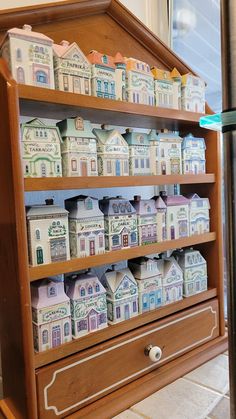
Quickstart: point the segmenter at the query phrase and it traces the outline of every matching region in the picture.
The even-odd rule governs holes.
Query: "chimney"
[[[45,201],[46,205],[53,205],[54,204],[54,200],[52,199],[46,199]]]
[[[60,43],[61,46],[68,47],[70,43],[66,40],[62,40]]]
[[[32,31],[32,26],[28,24],[24,24],[23,26],[23,30],[28,31],[28,32]]]
[[[139,195],[135,195],[134,197],[134,201],[139,202],[141,200],[141,196]]]

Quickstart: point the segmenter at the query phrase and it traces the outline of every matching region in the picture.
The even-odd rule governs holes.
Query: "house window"
[[[99,284],[96,284],[95,290],[97,291],[95,292],[100,292],[100,288]]]
[[[43,137],[43,133],[41,129],[40,131],[40,137],[42,138]]]
[[[35,232],[35,236],[36,240],[40,240],[41,238],[40,230],[38,229],[36,229]]]
[[[87,330],[88,326],[87,325],[87,320],[80,320],[77,324],[77,329],[78,333],[80,331]]]
[[[115,83],[111,83],[111,92],[114,96],[115,94]]]
[[[49,286],[48,289],[48,297],[53,297],[57,296],[57,288],[54,286]]]
[[[111,162],[109,159],[107,162],[107,173],[111,173],[112,171],[112,167]]]
[[[26,164],[25,169],[26,174],[30,173],[29,172],[29,166],[27,165]]]
[[[39,137],[39,133],[37,129],[35,132],[36,137]]]
[[[106,81],[104,81],[104,89],[105,93],[108,93],[108,82]]]
[[[48,338],[48,330],[44,329],[46,330],[43,330],[42,335],[42,343],[43,345],[47,344],[49,339]]]
[[[91,171],[96,171],[96,162],[93,158],[93,160],[91,160]]]
[[[102,86],[101,85],[101,81],[99,80],[97,80],[97,91],[100,92],[101,92]]]
[[[60,166],[61,165],[57,164],[56,168],[58,175],[60,172]]]
[[[144,159],[141,159],[141,168],[144,168]]]
[[[170,221],[173,222],[174,220],[174,216],[172,212],[170,215]]]
[[[91,285],[88,287],[88,294],[93,294],[93,289]]]
[[[77,171],[77,160],[76,159],[72,159],[71,162],[71,167],[72,171]]]
[[[114,213],[119,213],[119,209],[118,205],[114,203],[112,206]]]
[[[135,232],[132,232],[131,235],[131,242],[136,242],[137,238],[137,236]]]
[[[70,326],[68,322],[67,321],[64,325],[64,335],[65,337],[70,335]]]
[[[25,83],[25,78],[24,69],[22,67],[18,67],[17,70],[17,82],[23,84]]]
[[[116,307],[116,317],[117,319],[121,317],[121,312],[120,307]]]
[[[104,56],[103,54],[102,61],[104,64],[108,64],[108,58],[105,54]]]
[[[133,311],[134,313],[137,312],[137,302],[135,301],[133,301]]]
[[[48,77],[46,73],[47,72],[41,71],[43,70],[39,70],[37,71],[36,72],[36,82],[39,83],[44,84],[48,84]]]
[[[22,61],[22,52],[20,48],[17,48],[16,53],[16,60],[18,61]]]
[[[161,157],[165,157],[164,149],[162,147],[161,152]]]
[[[135,168],[139,168],[139,160],[137,159],[135,159]]]
[[[83,130],[84,128],[84,122],[82,118],[81,117],[77,117],[75,120],[75,126],[76,130]]]
[[[104,242],[103,237],[101,234],[99,237],[99,246],[101,249],[104,245]]]
[[[107,317],[106,313],[101,313],[99,316],[99,324],[102,324],[107,322]]]
[[[128,173],[129,169],[128,162],[126,159],[124,162],[124,173]]]
[[[47,138],[48,138],[48,134],[46,130],[44,130],[44,137]]]
[[[64,91],[69,91],[69,85],[68,76],[63,76],[63,83]]]
[[[150,166],[150,162],[148,157],[146,160],[146,168],[149,168]]]
[[[92,199],[87,199],[86,204],[86,209],[88,210],[92,210],[93,208],[93,203]]]
[[[86,239],[82,238],[80,240],[80,251],[83,252],[85,251],[85,240]]]
[[[150,213],[151,212],[151,208],[148,204],[147,208],[147,212]]]
[[[88,79],[84,79],[84,88],[85,94],[89,94],[89,80]]]
[[[119,245],[120,240],[119,242],[119,236],[118,235],[114,235],[112,238],[112,245],[115,246]]]
[[[81,288],[80,290],[80,294],[82,297],[85,296],[85,288]]]

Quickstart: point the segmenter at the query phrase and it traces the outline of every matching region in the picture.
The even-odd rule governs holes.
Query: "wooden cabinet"
[[[222,244],[220,140],[216,132],[204,131],[198,127],[199,114],[104,99],[16,84],[9,73],[5,63],[1,60],[0,67],[1,146],[0,161],[0,215],[1,225],[0,234],[1,288],[0,301],[1,339],[3,367],[4,400],[0,406],[3,415],[26,419],[62,417],[80,418],[110,418],[122,410],[224,350],[227,344],[224,325],[223,296],[223,267]],[[83,258],[29,268],[28,263],[24,200],[24,193],[41,191],[104,188],[118,188],[130,186],[162,185],[180,183],[182,193],[196,192],[209,198],[211,205],[211,232],[206,234]],[[208,290],[178,302],[144,314],[83,337],[46,352],[35,354],[33,348],[30,299],[30,283],[43,277],[116,262],[139,256],[170,249],[196,245],[208,263]],[[21,116],[61,119],[79,115],[97,123],[158,129],[167,128],[206,137],[207,173],[202,175],[104,177],[23,179],[21,166],[19,126]],[[26,23],[31,24],[35,29],[48,35],[58,43],[63,39],[77,42],[86,54],[93,48],[113,55],[119,50],[124,56],[134,56],[149,63],[169,69],[176,66],[181,73],[189,71],[188,67],[167,48],[116,0],[70,0],[65,2],[0,12],[1,39],[6,29]],[[143,351],[148,344],[157,345],[164,351],[160,361],[152,363]]]

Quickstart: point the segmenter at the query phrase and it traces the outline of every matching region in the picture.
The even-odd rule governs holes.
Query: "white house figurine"
[[[174,80],[172,79],[170,71],[159,69],[156,67],[152,67],[152,72],[154,76],[154,82],[155,100],[155,104],[157,107],[172,108],[174,107],[174,96],[175,92],[174,85]]]
[[[136,175],[151,175],[150,162],[150,143],[147,134],[139,132],[136,132],[131,129],[127,129],[125,134],[122,135],[128,144],[129,148],[129,172],[131,176]]]
[[[183,286],[183,295],[186,297],[196,294],[203,291],[207,290],[207,265],[206,261],[198,250],[190,249],[186,249],[178,252],[177,257],[178,262],[183,272],[184,281]]]
[[[201,113],[205,113],[205,82],[199,77],[193,75],[189,73],[182,76],[181,93],[182,109],[188,111]]]
[[[182,270],[173,256],[169,258],[165,258],[162,260],[157,261],[159,269],[163,268],[163,306],[180,300],[183,298],[183,274]]]
[[[199,174],[206,173],[206,160],[205,153],[206,147],[204,138],[200,138],[194,137],[191,133],[189,135],[183,138],[182,147],[182,156],[183,174]]]
[[[155,106],[154,105],[154,77],[150,69],[150,66],[146,63],[134,58],[126,58],[126,98],[128,102]]]
[[[166,224],[167,240],[172,240],[180,238],[189,236],[189,199],[188,199],[181,195],[176,195],[168,196],[162,192],[161,196],[163,200],[166,205]]]
[[[199,195],[195,193],[191,194],[190,193],[187,197],[189,200],[189,217],[190,231],[190,235],[201,234],[208,233],[210,230],[210,213],[209,215],[210,206],[209,199],[207,198],[203,198],[199,197]]]
[[[181,148],[182,138],[176,133],[172,132],[168,132],[168,130],[163,130],[163,132],[159,133],[158,137],[159,143],[159,168],[158,175],[163,175],[182,174],[182,163]],[[151,148],[150,152],[152,156],[152,141],[151,144]]]

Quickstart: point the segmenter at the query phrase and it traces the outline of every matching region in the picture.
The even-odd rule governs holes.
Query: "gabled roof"
[[[99,202],[100,209],[101,209],[104,215],[115,216],[117,216],[136,214],[136,210],[135,209],[130,202],[126,199],[121,197],[122,196],[116,196],[118,197],[114,197],[108,198],[110,197],[105,197],[101,200]]]
[[[161,69],[159,69],[156,67],[152,67],[151,71],[152,71],[155,80],[164,81],[164,82],[173,83],[173,80],[172,80],[170,71]]]
[[[195,137],[191,134],[190,134],[185,137],[183,137],[182,148],[182,149],[189,148],[193,148],[193,145],[194,143],[197,144],[198,148],[204,149],[205,151],[206,147],[205,140],[204,138],[196,137]]]
[[[87,58],[91,64],[98,65],[100,65],[104,67],[115,69],[114,57],[111,56],[104,53],[101,53],[95,50],[91,50]],[[104,57],[106,57],[105,59],[104,61]]]
[[[103,276],[102,280],[106,288],[112,293],[114,293],[118,290],[126,276],[129,280],[131,285],[137,288],[137,284],[133,275],[130,270],[131,269],[126,268],[121,270],[117,271],[114,270],[105,272]]]
[[[164,258],[164,277],[166,277],[173,266],[182,274],[182,270],[181,268],[173,256],[169,257],[171,258]]]
[[[181,251],[178,255],[178,262],[180,266],[182,269],[187,268],[192,268],[199,265],[206,264],[206,261],[198,250],[190,249],[189,249]]]
[[[90,63],[89,61],[76,42],[72,42],[71,44],[67,41],[63,40],[60,44],[53,44],[53,50],[55,55],[59,57],[64,59],[68,57],[73,49],[76,51],[77,55],[81,58],[79,61],[82,63],[86,63],[86,65],[90,65]],[[77,62],[78,59],[76,59]]]
[[[138,73],[145,74],[146,76],[150,76],[153,80],[154,78],[154,77],[151,71],[150,66],[149,64],[136,58],[130,57],[129,58],[125,57],[126,65],[126,70],[129,71],[134,71]]]
[[[166,210],[166,205],[164,201],[161,196],[153,196],[152,198],[155,202],[156,209],[159,210],[157,209],[162,209]]]
[[[196,201],[202,201],[207,203],[207,208],[210,209],[210,203],[208,198],[202,198],[196,193],[191,193],[187,195],[186,194],[187,199],[191,202],[189,203]],[[199,212],[201,209],[201,207],[199,207]]]
[[[123,137],[118,130],[114,129],[108,130],[104,129],[100,129],[94,128],[93,131],[98,141],[99,142],[103,145],[108,144],[114,144],[114,137],[118,137],[122,145],[126,146],[127,148],[127,143]]]
[[[76,118],[68,118],[61,121],[56,124],[59,129],[61,133],[62,138],[69,137],[80,137],[84,138],[95,139],[96,138],[94,134],[93,133],[91,122],[80,117],[76,117]],[[79,118],[82,123],[83,127],[81,129],[77,129],[76,126],[76,119]]]
[[[170,196],[163,196],[162,198],[165,203],[167,207],[170,206],[185,205],[189,205],[189,199],[186,198],[182,195],[172,195]]]
[[[203,79],[190,73],[188,73],[183,75],[182,74],[182,79],[181,83],[183,87],[184,86],[191,85],[195,79],[197,82],[198,80],[199,86],[200,84],[202,88],[204,88],[206,84]]]
[[[37,128],[45,128],[47,129],[56,131],[60,142],[62,142],[62,140],[60,132],[57,126],[53,125],[48,125],[46,124],[38,118],[35,118],[25,123],[22,123],[21,126],[22,131],[28,127]],[[48,140],[45,137],[41,138],[40,137],[36,140],[39,141],[43,140],[44,142]]]
[[[137,215],[156,215],[157,211],[156,209],[155,202],[153,199],[141,199],[141,197],[135,195],[134,200],[130,201],[136,211]]]
[[[149,146],[148,135],[145,133],[140,132],[136,132],[132,130],[127,130],[127,132],[123,134],[122,134],[125,140],[128,144],[128,145]]]
[[[181,81],[181,77],[182,77],[178,70],[177,70],[175,66],[171,72],[171,78],[173,78],[175,80]]]

